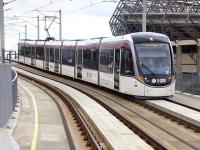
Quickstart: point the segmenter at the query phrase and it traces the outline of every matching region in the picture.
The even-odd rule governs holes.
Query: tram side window
[[[56,48],[58,49],[55,49],[55,63],[60,63],[60,49]]]
[[[131,50],[129,49],[122,49],[121,54],[121,75],[134,75],[133,58],[131,52]]]
[[[21,48],[21,56],[24,56],[24,52],[25,48],[23,45]]]
[[[44,60],[44,48],[42,47],[37,47],[36,50],[36,59],[43,60]]]
[[[82,49],[78,49],[77,52],[77,65],[80,65],[81,67],[82,63]]]
[[[74,66],[75,60],[75,50],[73,49],[63,49],[62,52],[62,63],[66,65]]]
[[[114,61],[113,63],[114,59],[114,49],[104,49],[100,51],[100,70],[101,72],[110,73],[112,74],[113,72],[113,67]]]
[[[89,69],[93,69],[97,70],[98,68],[98,50],[96,49],[90,49],[86,50],[83,50],[83,65],[84,67]]]
[[[34,59],[35,57],[35,47],[31,47],[31,58]]]
[[[54,62],[54,49],[52,48],[50,48],[50,62]]]
[[[29,50],[28,54],[30,58],[31,56],[31,47],[32,49],[31,45],[29,48],[28,46],[28,52]]]
[[[30,57],[31,51],[31,47],[25,47],[25,57]]]
[[[48,48],[46,48],[45,53],[45,61],[49,62],[47,61],[49,61],[49,53],[50,49]]]
[[[18,55],[22,55],[22,47],[20,46],[18,46]]]

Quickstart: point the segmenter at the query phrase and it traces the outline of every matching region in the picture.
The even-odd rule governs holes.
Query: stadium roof
[[[156,32],[165,34],[169,36],[171,40],[193,39],[195,40],[200,39],[200,0],[147,0],[147,31],[152,32]],[[120,0],[120,1],[109,22],[111,30],[113,35],[121,35],[129,33],[138,32],[142,31],[142,26],[141,24],[142,20],[142,16],[143,0]]]

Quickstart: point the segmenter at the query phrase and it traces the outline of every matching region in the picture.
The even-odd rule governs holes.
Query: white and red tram
[[[135,33],[117,37],[93,39],[78,41],[79,40],[69,41],[20,41],[18,44],[18,61],[23,63],[71,77],[95,84],[104,87],[126,94],[131,95],[145,97],[168,97],[174,95],[175,85],[175,78],[173,54],[172,46],[168,37],[162,34],[146,32],[147,33]]]

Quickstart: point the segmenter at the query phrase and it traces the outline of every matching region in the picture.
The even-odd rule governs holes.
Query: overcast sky
[[[19,36],[19,31],[20,33],[21,39],[24,39],[25,23],[27,26],[27,39],[37,39],[37,27],[36,29],[37,22],[36,18],[26,18],[29,17],[33,17],[40,16],[40,39],[46,39],[46,33],[44,29],[44,15],[49,16],[58,16],[58,13],[54,12],[45,12],[48,11],[58,11],[60,8],[62,11],[62,35],[63,39],[79,39],[97,37],[108,37],[112,36],[111,31],[109,25],[109,21],[118,3],[119,2],[112,2],[115,0],[16,0],[14,3],[8,4],[4,6],[5,16],[5,36],[6,40],[5,45],[7,50],[16,49]],[[59,40],[59,28],[58,24],[54,22],[50,28],[50,35]],[[19,16],[18,19],[8,17]],[[4,0],[5,3],[11,0]],[[51,22],[47,22],[48,26]]]

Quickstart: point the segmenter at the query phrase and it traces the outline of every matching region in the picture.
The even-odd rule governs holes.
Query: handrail
[[[14,72],[15,74],[15,76],[11,82],[12,82],[12,86],[15,81],[16,81],[17,77],[17,73],[13,68],[12,71],[12,77]]]

